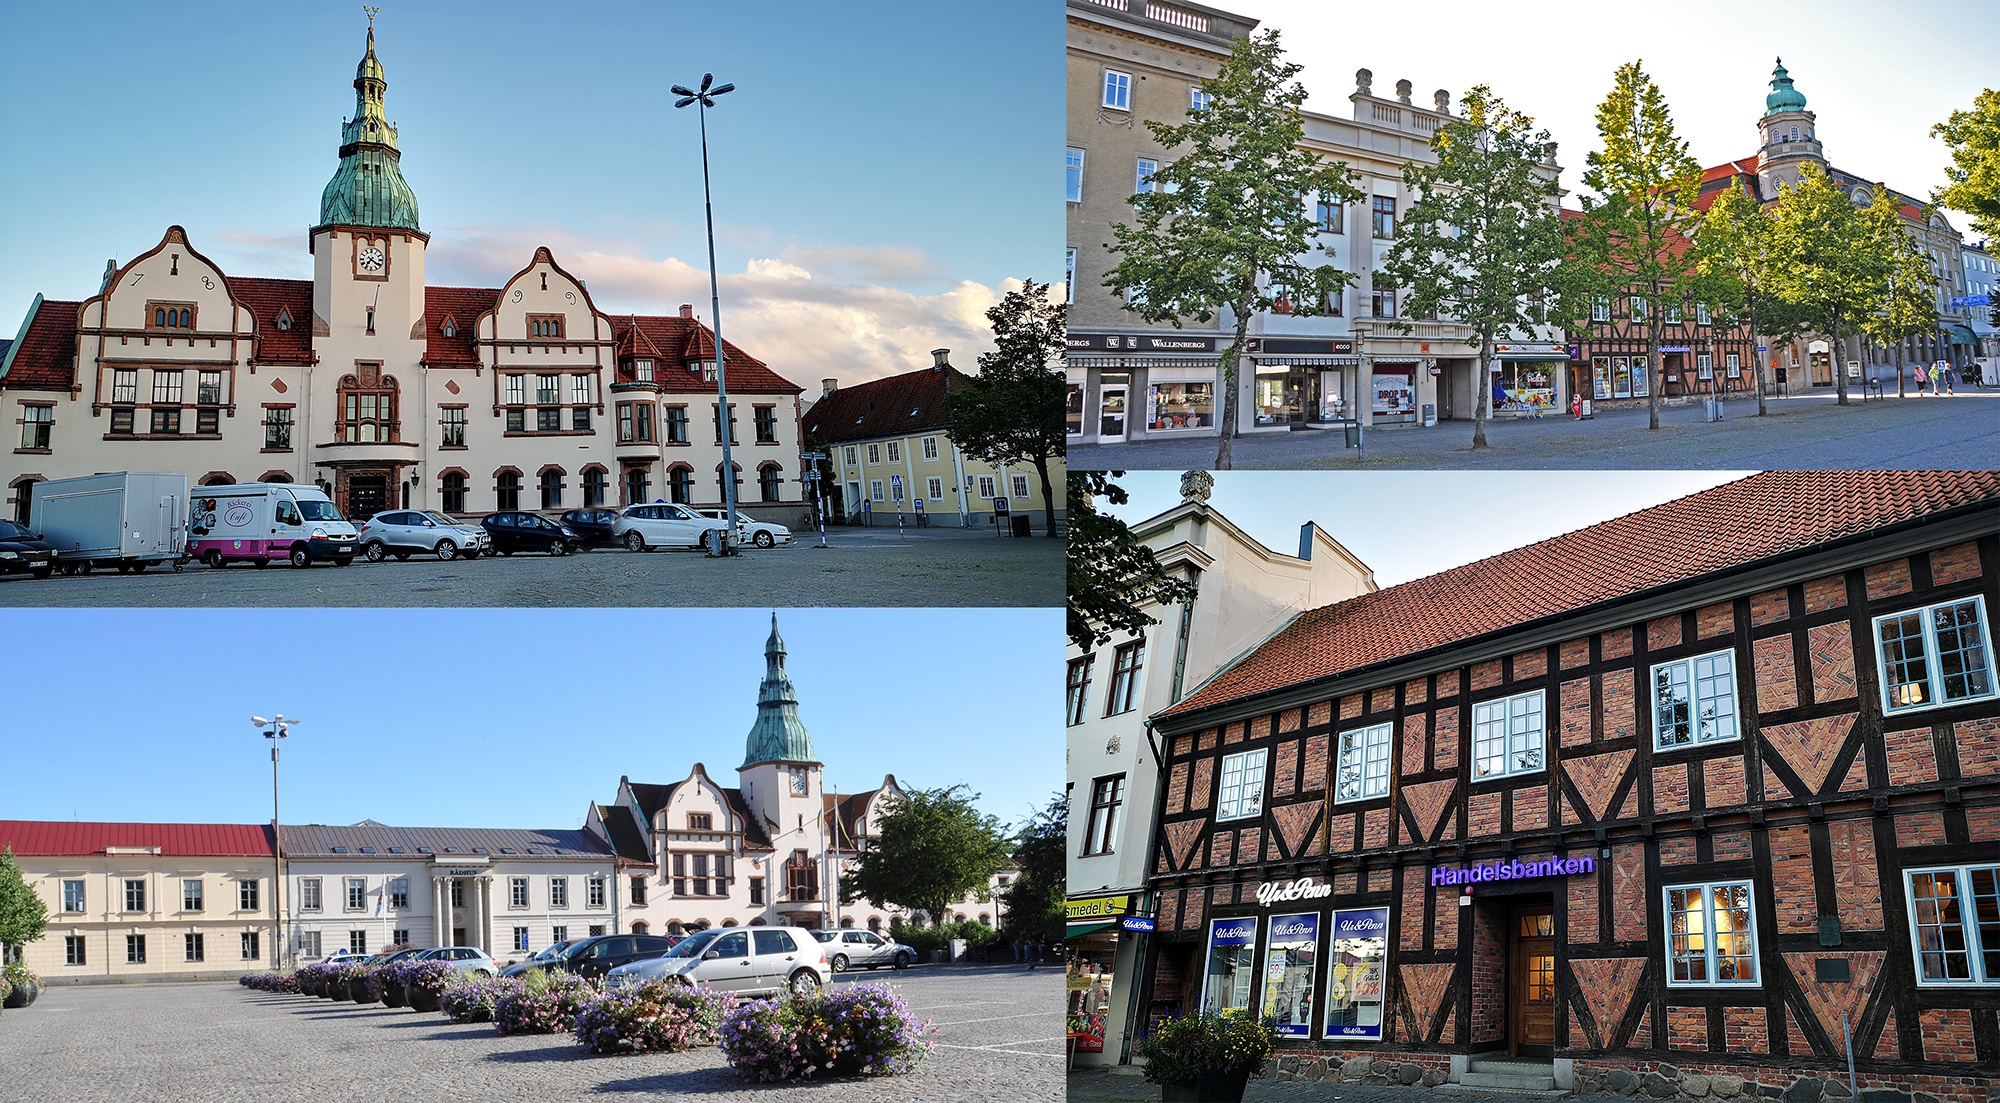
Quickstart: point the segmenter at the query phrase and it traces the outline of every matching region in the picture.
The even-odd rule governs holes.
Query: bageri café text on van
[[[1867,1100],[1987,1102],[2000,1073],[2000,721],[1989,620],[2000,594],[2000,472],[1767,473],[1429,577],[1309,611],[1154,721],[1165,769],[1151,887],[1158,918],[1139,996],[1151,1022],[1198,1007],[1273,1018],[1280,1040],[1265,1075],[1337,1079],[1346,1060],[1372,1055],[1432,1083],[1459,1078],[1478,1054],[1545,1058],[1558,1087],[1675,1096],[1783,1094],[1788,1103],[1847,1096],[1850,1034],[1856,1086]]]

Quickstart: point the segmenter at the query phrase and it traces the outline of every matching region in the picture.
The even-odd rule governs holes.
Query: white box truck
[[[188,492],[185,474],[119,472],[33,483],[30,510],[35,526],[56,549],[57,568],[68,574],[86,572],[94,567],[115,567],[120,571],[142,571],[156,563],[171,563],[177,571],[185,564],[185,528]]]
[[[231,561],[248,560],[261,567],[276,559],[287,559],[294,567],[307,567],[312,561],[329,560],[337,566],[349,565],[357,552],[357,533],[353,525],[343,518],[329,497],[312,484],[256,483],[195,487],[190,510],[188,554],[217,569]]]

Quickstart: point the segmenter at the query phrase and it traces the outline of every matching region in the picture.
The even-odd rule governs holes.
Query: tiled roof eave
[[[1989,499],[1831,540],[1809,547],[1723,568],[1367,664],[1199,705],[1200,687],[1182,703],[1154,715],[1150,722],[1163,735],[1175,734],[1381,686],[1631,624],[1714,601],[1741,596],[1850,569],[1864,562],[1894,557],[2000,532],[2000,499]],[[1240,656],[1210,678],[1210,685],[1231,670],[1255,661],[1257,652],[1278,642],[1283,633]]]

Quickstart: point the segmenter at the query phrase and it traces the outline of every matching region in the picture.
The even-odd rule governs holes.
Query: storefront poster
[[[1386,984],[1386,953],[1389,911],[1385,908],[1334,911],[1331,916],[1332,927],[1328,960],[1325,1035],[1328,1040],[1377,1041],[1382,1040],[1382,1015]]]
[[[1312,1023],[1311,1001],[1315,982],[1315,967],[1320,923],[1317,913],[1273,916],[1268,946],[1266,950],[1263,998],[1260,1007],[1263,1016],[1274,1020],[1278,1037],[1308,1038]]]
[[[1252,993],[1251,986],[1259,921],[1255,916],[1243,918],[1211,921],[1207,967],[1205,971],[1202,1004],[1203,1010],[1220,1014],[1239,1014],[1247,1011]]]
[[[1408,371],[1396,372],[1377,370],[1372,377],[1373,411],[1377,419],[1405,419],[1415,416],[1414,374]]]

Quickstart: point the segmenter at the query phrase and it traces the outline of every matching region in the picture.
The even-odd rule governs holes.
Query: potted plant
[[[351,997],[349,986],[351,971],[356,967],[350,964],[342,964],[335,967],[329,974],[328,982],[322,993],[323,998],[346,1003]]]
[[[1241,1103],[1249,1077],[1273,1048],[1276,1034],[1271,1023],[1239,1015],[1219,1015],[1207,1012],[1195,1012],[1165,1020],[1135,1046],[1135,1053],[1146,1061],[1146,1079],[1161,1085],[1163,1101],[1187,1101],[1195,1103]]]
[[[24,964],[16,962],[5,967],[4,980],[9,989],[3,1001],[6,1008],[24,1008],[32,1004],[39,995],[42,987],[38,976],[28,970]]]
[[[384,1006],[398,1008],[406,1006],[408,1002],[406,968],[411,962],[404,960],[387,963],[377,970],[376,976],[380,989],[381,1001]]]
[[[349,994],[352,1001],[358,1004],[366,1004],[378,1002],[381,994],[376,966],[365,964],[352,965],[349,980]]]
[[[441,1009],[440,996],[446,983],[458,975],[458,970],[448,962],[424,960],[408,962],[403,974],[409,1008],[417,1011],[436,1012]]]

